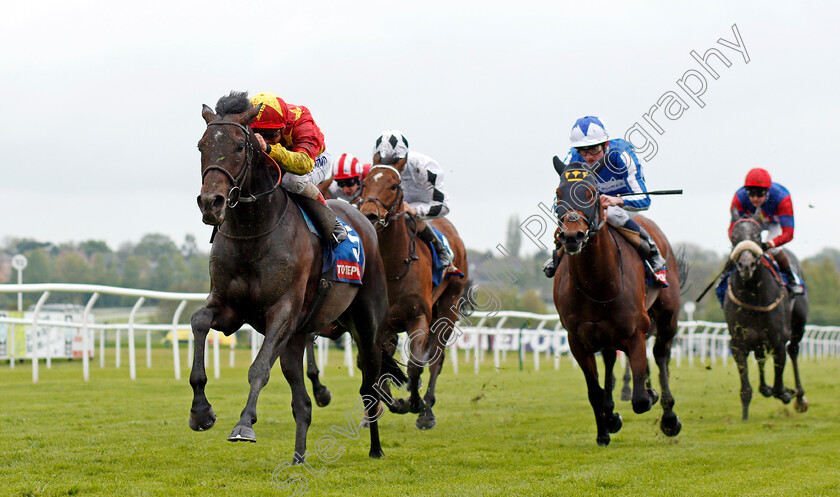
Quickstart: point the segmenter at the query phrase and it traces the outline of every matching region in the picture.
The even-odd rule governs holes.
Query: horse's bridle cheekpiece
[[[388,169],[396,173],[399,180],[397,184],[398,194],[397,200],[392,204],[390,208],[385,205],[383,201],[377,197],[367,197],[359,206],[359,210],[364,205],[369,202],[376,204],[377,208],[377,220],[374,224],[379,226],[384,229],[389,225],[391,219],[403,202],[404,193],[401,187],[401,173],[395,168],[389,165],[378,164],[371,167],[368,176],[373,174],[374,169]],[[384,218],[379,215],[380,207],[386,212]]]

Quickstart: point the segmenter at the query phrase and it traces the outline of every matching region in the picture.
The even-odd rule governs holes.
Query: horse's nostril
[[[583,232],[579,231],[575,234],[575,238],[578,240],[582,240],[583,239],[585,235]]]
[[[223,195],[216,195],[213,199],[212,203],[212,207],[215,209],[220,209],[224,207],[225,200]]]
[[[375,214],[369,213],[371,214],[366,214],[367,219],[372,222],[376,222],[378,220],[378,216]]]

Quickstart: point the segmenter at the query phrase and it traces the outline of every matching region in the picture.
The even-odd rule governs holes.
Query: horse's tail
[[[387,347],[382,347],[382,360],[380,372],[380,378],[386,378],[391,382],[395,384],[395,386],[400,387],[406,383],[408,379],[406,375],[401,369],[399,364],[389,352]]]
[[[478,284],[473,280],[469,279],[462,293],[461,302],[458,313],[460,317],[469,317],[476,310],[475,303],[475,292]]]
[[[675,255],[677,263],[678,280],[680,285],[681,292],[681,296],[686,294],[691,285],[685,286],[691,266],[686,255],[684,246],[683,245]]]

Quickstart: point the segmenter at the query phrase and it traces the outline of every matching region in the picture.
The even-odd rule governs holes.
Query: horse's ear
[[[209,124],[209,123],[215,119],[216,119],[217,115],[214,113],[212,109],[205,104],[203,104],[202,113],[202,117],[204,118],[205,122]]]
[[[260,104],[253,107],[247,111],[238,115],[236,119],[239,123],[245,125],[249,125],[253,120],[259,113],[261,109],[263,104]]]
[[[562,176],[563,170],[565,169],[566,165],[558,156],[554,156],[553,159],[553,164],[554,168],[558,175]]]

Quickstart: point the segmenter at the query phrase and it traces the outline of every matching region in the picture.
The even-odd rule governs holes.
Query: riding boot
[[[788,257],[784,250],[778,250],[773,256],[781,271],[785,274],[787,281],[786,286],[793,296],[804,294],[804,289],[801,283],[801,280],[793,270]]]
[[[640,239],[647,244],[647,253],[642,255],[643,259],[647,256],[645,262],[653,277],[655,282],[662,288],[667,288],[669,285],[666,278],[665,260],[660,253],[653,239],[644,228],[632,221],[628,221],[627,225],[631,223],[639,227]],[[629,226],[625,225],[625,228]]]
[[[329,240],[332,244],[336,245],[347,238],[347,232],[332,210],[328,206],[315,185],[308,184],[301,195],[297,195],[296,199],[300,205],[310,217],[316,229],[321,236],[323,240]],[[316,194],[316,198],[312,198],[307,194],[312,193],[308,186],[312,186]]]
[[[420,239],[425,242],[433,245],[437,253],[441,265],[445,268],[452,264],[452,258],[448,250],[437,236],[428,223],[425,223],[425,228],[417,234]]]
[[[542,269],[546,277],[553,278],[559,265],[560,259],[562,258],[563,250],[562,245],[557,247],[551,252],[551,256],[544,264]]]

